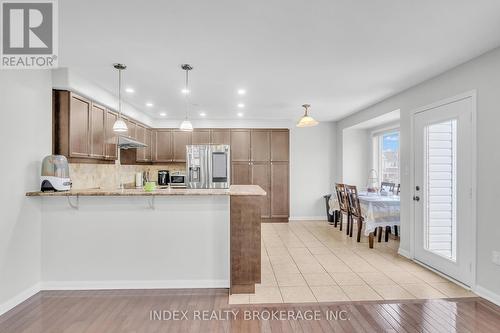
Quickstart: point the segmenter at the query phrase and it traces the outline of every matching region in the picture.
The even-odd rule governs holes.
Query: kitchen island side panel
[[[79,197],[79,209],[70,208],[66,197],[42,198],[42,289],[101,289],[132,288],[222,288],[229,288],[229,223],[230,215],[229,196],[168,196],[154,198],[154,209],[150,208],[152,197]]]

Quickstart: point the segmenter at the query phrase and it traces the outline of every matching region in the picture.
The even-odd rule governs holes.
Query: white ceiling
[[[59,2],[60,22],[60,65],[69,67],[110,91],[117,90],[117,77],[111,64],[122,61],[129,67],[124,74],[124,85],[135,88],[134,95],[126,94],[126,101],[155,118],[164,110],[170,119],[182,119],[185,108],[181,92],[184,76],[179,64],[188,62],[194,66],[191,78],[192,102],[191,115],[196,118],[202,109],[210,119],[235,119],[239,111],[236,105],[241,102],[247,106],[243,109],[245,119],[297,119],[302,112],[301,103],[311,103],[311,115],[321,121],[336,120],[390,96],[500,45],[500,0],[323,0],[319,1],[293,0],[269,1],[256,0],[192,1],[186,0],[150,1],[96,0],[65,0]],[[235,91],[239,88],[246,88],[247,95],[241,98]],[[153,108],[144,107],[147,100],[155,103]]]

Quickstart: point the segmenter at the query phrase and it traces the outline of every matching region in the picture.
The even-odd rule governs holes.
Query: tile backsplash
[[[118,188],[120,184],[120,178],[125,186],[135,186],[135,174],[138,172],[149,171],[150,175],[151,181],[157,181],[158,170],[168,170],[172,173],[178,171],[185,172],[185,163],[174,163],[162,165],[126,165],[104,164],[94,164],[70,163],[69,166],[70,177],[73,183],[72,188],[77,189],[99,188],[110,189]]]

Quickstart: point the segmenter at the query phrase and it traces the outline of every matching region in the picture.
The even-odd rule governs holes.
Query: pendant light
[[[310,106],[309,104],[305,104],[301,106],[305,108],[304,114],[301,118],[296,125],[298,127],[311,127],[315,126],[319,124],[319,122],[314,119],[310,116],[308,114],[308,109]]]
[[[113,131],[116,132],[121,133],[129,131],[125,122],[122,118],[121,101],[121,84],[122,70],[126,70],[126,65],[117,63],[113,65],[116,70],[117,68],[119,76],[118,81],[118,97],[119,101],[118,110],[118,117],[116,121],[114,122],[113,127]]]
[[[184,64],[180,67],[185,71],[186,75],[185,89],[183,90],[185,94],[186,102],[186,107],[185,118],[181,123],[179,128],[181,131],[185,131],[188,132],[193,131],[193,126],[191,122],[188,118],[189,104],[189,71],[193,69],[194,68],[190,65],[188,64]]]

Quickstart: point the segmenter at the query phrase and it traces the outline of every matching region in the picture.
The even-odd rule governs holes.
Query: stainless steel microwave
[[[186,187],[185,176],[183,173],[177,172],[178,173],[173,172],[175,173],[171,173],[170,178],[170,186],[173,187]]]

